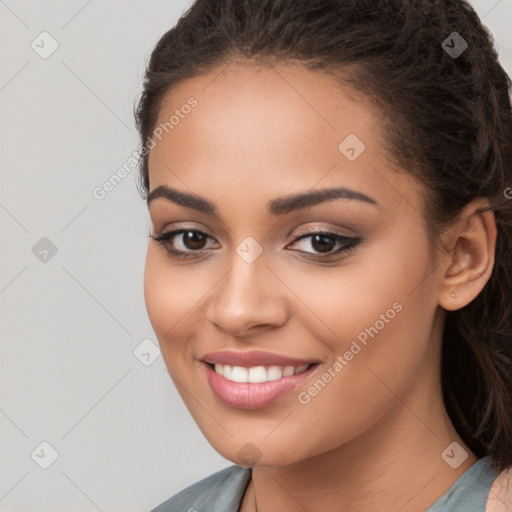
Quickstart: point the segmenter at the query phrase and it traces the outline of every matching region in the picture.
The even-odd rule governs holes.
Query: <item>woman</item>
[[[488,34],[468,2],[448,0],[197,0],[172,30],[162,36],[151,56],[136,114],[141,140],[141,191],[148,204],[151,226],[145,273],[145,301],[168,371],[192,416],[211,445],[234,465],[192,485],[153,511],[279,511],[459,511],[510,510],[507,471],[512,465],[512,324],[511,307],[512,129],[509,79],[499,63]]]

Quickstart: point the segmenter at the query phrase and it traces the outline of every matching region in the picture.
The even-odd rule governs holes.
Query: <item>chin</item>
[[[244,467],[257,467],[284,466],[298,462],[302,459],[301,454],[297,453],[296,444],[292,444],[283,446],[283,441],[277,438],[271,442],[265,439],[259,440],[235,442],[231,440],[222,445],[209,441],[211,445],[221,456],[235,464]]]

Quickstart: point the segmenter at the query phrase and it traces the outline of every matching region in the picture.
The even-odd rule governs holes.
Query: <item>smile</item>
[[[269,405],[290,393],[305,382],[319,366],[318,362],[299,366],[279,366],[273,365],[268,367],[262,366],[246,367],[217,364],[210,364],[203,361],[202,366],[206,373],[206,378],[214,394],[223,404],[242,409],[256,409]]]
[[[249,367],[215,364],[214,369],[217,374],[221,375],[226,379],[235,382],[242,383],[246,382],[253,383],[259,383],[276,380],[298,374],[304,372],[311,365],[307,364],[296,367],[292,366],[257,366]]]

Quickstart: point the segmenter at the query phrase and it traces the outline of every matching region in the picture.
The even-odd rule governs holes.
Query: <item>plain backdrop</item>
[[[149,223],[146,207],[135,186],[136,168],[127,164],[138,143],[132,112],[133,104],[140,91],[145,62],[158,38],[171,27],[192,2],[181,0],[118,1],[114,0],[0,0],[0,142],[1,146],[0,203],[0,511],[103,512],[145,512],[192,483],[230,464],[206,442],[180,399],[168,375],[147,316],[143,296],[143,273]],[[472,2],[494,36],[505,69],[512,71],[512,0],[481,0]],[[122,181],[101,200],[92,193],[124,165],[129,171]]]

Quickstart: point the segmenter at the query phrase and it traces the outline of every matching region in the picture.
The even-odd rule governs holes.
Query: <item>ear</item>
[[[446,263],[446,270],[440,286],[438,299],[440,306],[447,310],[456,310],[465,306],[475,299],[484,287],[491,275],[494,264],[495,254],[495,246],[497,234],[494,213],[490,211],[484,211],[489,205],[488,200],[477,198],[467,205],[462,211],[453,225],[449,227],[442,237],[447,248]]]

